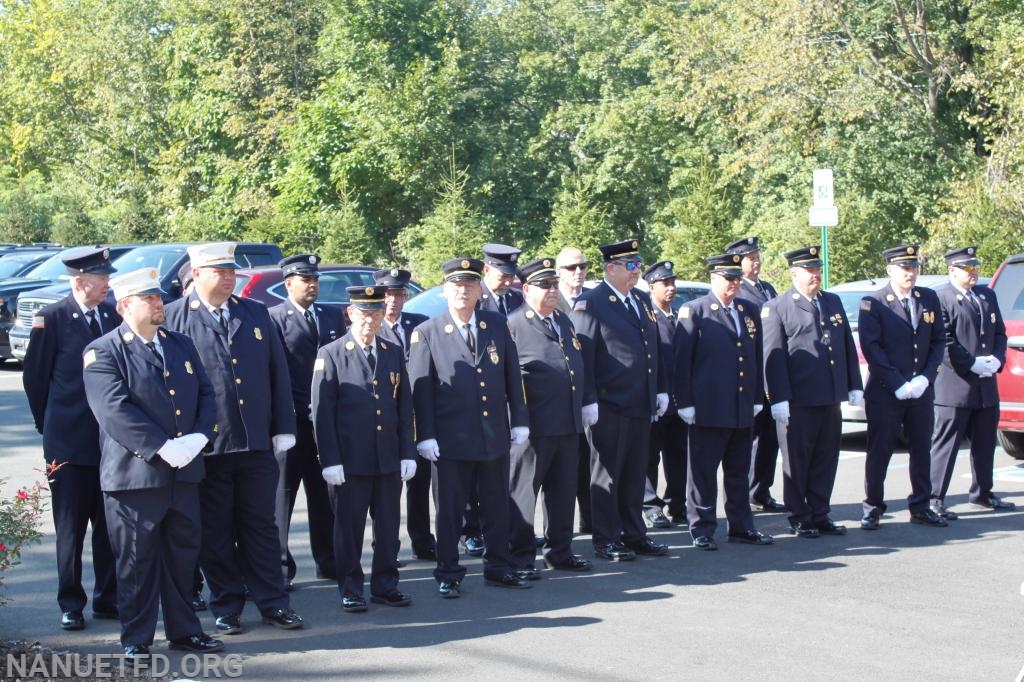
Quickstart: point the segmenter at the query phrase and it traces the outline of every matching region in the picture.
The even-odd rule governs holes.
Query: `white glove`
[[[681,408],[676,411],[678,415],[686,424],[690,425],[694,424],[695,420],[695,407],[691,407]]]
[[[979,376],[984,376],[989,374],[988,365],[988,356],[977,356],[969,370]]]
[[[916,376],[909,382],[913,389],[912,397],[915,399],[920,398],[927,389],[929,384],[928,379],[921,375]]]
[[[848,394],[848,404],[851,406],[858,406],[862,403],[863,399],[863,391],[859,390],[851,390]]]
[[[296,443],[296,438],[294,434],[280,434],[272,436],[273,449],[275,453],[281,453],[286,452],[294,447]]]
[[[511,441],[512,445],[522,445],[529,439],[529,427],[511,427]]]
[[[657,418],[661,418],[664,415],[668,408],[669,401],[669,397],[667,393],[659,393],[656,395],[657,413],[656,411]]]
[[[176,439],[169,439],[164,444],[156,453],[173,468],[180,468],[187,465],[193,457],[190,449],[183,441]]]
[[[762,412],[763,408],[763,404],[755,404],[753,407],[753,415],[755,418]]]
[[[771,415],[775,421],[783,425],[787,425],[790,418],[790,406],[789,401],[783,401],[771,405]]]
[[[438,460],[439,456],[439,447],[436,439],[428,439],[421,442],[417,445],[418,454],[429,461],[434,462]]]
[[[343,465],[336,465],[327,467],[322,470],[322,476],[329,486],[339,486],[345,483],[346,479],[344,473]]]
[[[187,434],[177,439],[177,440],[185,445],[189,450],[193,458],[199,454],[208,442],[208,438],[203,434],[199,432]]]
[[[402,481],[408,481],[415,476],[417,469],[417,464],[415,460],[411,459],[404,459],[400,461],[400,475]]]
[[[913,397],[913,387],[910,382],[907,382],[894,391],[895,397],[899,400],[905,400]]]
[[[998,372],[1002,365],[998,358],[994,356],[990,355],[984,358],[988,372],[991,376]]]
[[[584,427],[592,426],[597,423],[599,415],[598,412],[598,403],[592,403],[592,404],[582,406],[582,420]]]

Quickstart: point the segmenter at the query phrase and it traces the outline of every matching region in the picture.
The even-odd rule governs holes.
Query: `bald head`
[[[558,254],[556,258],[556,267],[559,279],[559,288],[567,299],[578,296],[585,280],[588,268],[581,250],[575,247],[565,247]]]

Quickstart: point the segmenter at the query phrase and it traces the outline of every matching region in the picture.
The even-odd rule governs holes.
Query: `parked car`
[[[890,280],[886,276],[875,279],[854,281],[830,287],[828,291],[840,296],[854,339],[857,350],[860,373],[866,387],[868,377],[868,365],[861,351],[859,337],[857,333],[860,301],[866,295],[887,285]],[[945,275],[920,275],[917,281],[917,286],[939,289],[949,285],[949,277]],[[863,405],[854,407],[844,402],[842,406],[843,421],[866,422],[866,415]],[[988,278],[979,278],[978,284],[988,285]]]
[[[64,249],[54,253],[48,258],[34,267],[27,275],[13,276],[0,280],[0,361],[15,357],[10,336],[14,329],[16,313],[19,297],[29,292],[40,289],[59,282],[67,280],[67,271],[61,259],[62,255],[74,249]],[[119,245],[110,247],[112,255],[124,253],[134,247],[130,245]],[[4,258],[0,258],[0,263],[15,256],[18,250],[11,250]]]
[[[993,277],[990,285],[996,296],[1005,323],[1008,340],[1008,345],[1005,365],[997,377],[1000,399],[1000,413],[998,437],[999,443],[1009,455],[1017,459],[1024,459],[1024,254],[1016,254],[1002,263]]]
[[[181,285],[177,278],[178,271],[188,258],[186,249],[190,244],[178,243],[177,244],[131,245],[116,247],[121,254],[114,258],[115,247],[111,247],[113,268],[123,273],[146,267],[157,269],[160,275],[161,286],[167,293],[165,300],[169,301],[180,297]],[[19,296],[17,307],[17,322],[10,330],[10,355],[19,360],[23,359],[27,350],[33,316],[38,310],[67,296],[71,289],[66,274],[62,274],[60,283],[44,287]],[[241,242],[236,246],[235,259],[240,265],[251,266],[275,264],[283,257],[278,246],[270,244]]]
[[[320,291],[317,303],[347,308],[349,301],[347,288],[351,286],[374,286],[373,273],[379,268],[363,265],[341,264],[328,265],[320,264],[318,268],[320,272]],[[276,267],[263,267],[238,270],[235,291],[237,295],[260,301],[269,307],[277,305],[288,298],[281,270]],[[416,283],[409,283],[410,296],[414,296],[423,290]]]
[[[23,277],[30,276],[29,273],[42,263],[54,256],[55,251],[51,249],[43,250],[28,249],[22,250],[18,249],[0,254],[0,279],[5,279],[11,277]]]

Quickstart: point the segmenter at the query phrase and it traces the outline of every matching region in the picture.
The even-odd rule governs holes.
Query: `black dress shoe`
[[[709,536],[697,536],[693,538],[692,544],[695,549],[707,551],[713,551],[718,549],[717,544],[713,538]]]
[[[911,513],[910,519],[912,523],[927,525],[937,527],[945,527],[949,525],[944,519],[933,512],[929,509]]]
[[[535,535],[534,540],[535,548],[540,549],[544,547],[547,542],[547,537],[540,535]]]
[[[847,532],[847,528],[841,524],[837,524],[830,519],[827,518],[822,521],[816,522],[815,525],[820,534],[829,535],[845,535]]]
[[[605,559],[611,561],[629,561],[634,560],[636,555],[634,551],[619,543],[609,543],[601,545],[594,545],[594,553],[596,557]]]
[[[148,661],[150,654],[149,646],[144,645],[127,645],[123,647],[124,657],[130,661],[137,662]]]
[[[201,632],[190,636],[171,640],[169,643],[169,649],[176,650],[183,650],[200,653],[210,653],[223,650],[224,646],[222,641],[211,637],[205,633]]]
[[[766,501],[751,501],[751,508],[758,511],[773,512],[782,512],[786,510],[785,504],[779,502],[773,498],[769,497]]]
[[[302,628],[304,623],[300,616],[290,608],[285,609],[278,609],[262,613],[262,620],[263,623],[272,625],[280,629],[288,630]]]
[[[368,609],[366,601],[362,596],[342,596],[342,607],[345,612],[352,613],[364,612]]]
[[[560,570],[578,572],[583,572],[590,571],[592,567],[592,563],[579,555],[572,554],[567,561],[559,563],[554,563],[545,559],[546,566],[554,570]]]
[[[655,542],[650,537],[645,537],[640,540],[633,541],[623,544],[638,555],[653,556],[665,556],[668,552],[668,547],[664,544]]]
[[[206,600],[203,597],[201,593],[196,593],[192,595],[191,603],[192,609],[197,612],[202,611],[206,611],[208,607]]]
[[[820,535],[818,528],[806,522],[790,522],[790,529],[793,535],[804,538],[818,538]]]
[[[938,516],[948,521],[955,520],[959,518],[958,514],[947,509],[946,509],[943,501],[938,499],[932,499],[929,505],[929,509]]]
[[[228,635],[236,634],[242,632],[242,627],[240,619],[240,614],[229,614],[217,618],[215,622],[215,627],[217,631],[223,634]]]
[[[529,567],[514,569],[514,573],[519,577],[525,580],[532,581],[540,580],[541,578],[540,572],[534,567]]]
[[[439,584],[439,597],[446,599],[453,599],[458,598],[462,595],[460,589],[461,585],[460,581],[456,580],[450,581],[441,581]]]
[[[482,556],[485,550],[483,538],[480,536],[467,536],[459,543],[468,556]]]
[[[746,544],[759,545],[769,545],[774,542],[773,537],[756,530],[749,530],[736,533],[729,533],[727,537],[729,542],[738,542]]]
[[[290,579],[284,580],[284,591],[287,593],[293,592],[295,588],[293,581]]]
[[[878,517],[872,514],[865,514],[861,520],[860,525],[863,530],[878,530],[880,525]]]
[[[990,509],[996,511],[1010,511],[1015,509],[1015,504],[1011,502],[1007,502],[996,496],[996,495],[991,494],[987,496],[971,503],[974,507],[980,507]]]
[[[391,591],[384,595],[371,595],[370,601],[374,603],[395,607],[409,606],[412,600],[411,596],[404,594],[396,589]]]
[[[316,579],[322,579],[336,581],[337,577],[336,573],[334,569],[327,569],[318,567],[316,571]]]
[[[85,629],[85,620],[81,611],[67,611],[62,614],[61,623],[61,628],[65,630],[74,631]]]
[[[432,548],[426,548],[421,551],[414,551],[413,555],[417,560],[436,562],[437,558],[436,549],[431,547]]]
[[[501,575],[489,577],[485,575],[485,585],[516,589],[526,589],[531,587],[527,581],[519,576],[514,572],[508,572]]]
[[[645,520],[651,527],[655,528],[664,529],[672,527],[672,523],[666,515],[659,508],[650,512],[644,514]]]

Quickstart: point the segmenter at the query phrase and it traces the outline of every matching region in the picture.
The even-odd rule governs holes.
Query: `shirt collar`
[[[725,304],[717,295],[712,292],[712,295],[724,309],[729,310],[734,309],[735,299],[734,299],[732,304],[730,305]]]
[[[625,301],[630,298],[628,294],[623,294],[606,279],[604,281],[621,300]]]

